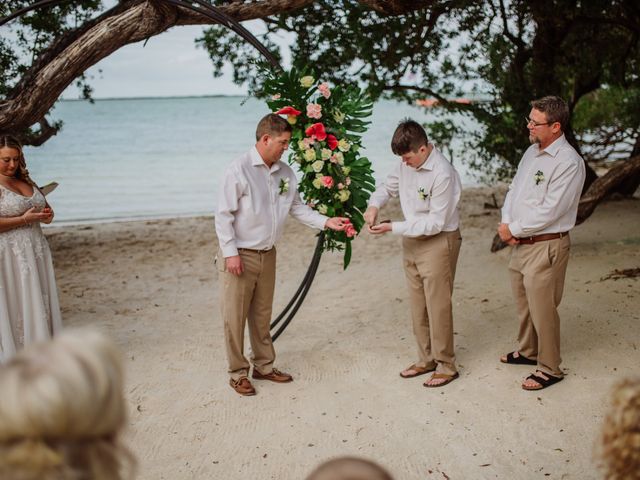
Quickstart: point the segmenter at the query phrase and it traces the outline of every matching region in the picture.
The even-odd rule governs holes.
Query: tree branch
[[[176,25],[213,24],[209,18],[189,10],[154,0],[132,0],[120,4],[91,21],[84,24],[78,29],[70,32],[59,39],[41,55],[0,105],[0,130],[17,132],[25,130],[42,119],[65,89],[89,68],[122,47],[157,35]],[[219,10],[237,20],[246,20],[289,11],[308,5],[313,0],[266,0],[247,3],[232,3],[221,6]]]
[[[579,204],[576,225],[584,222],[593,212],[599,203],[622,182],[627,178],[640,173],[640,155],[635,156],[612,168],[604,175],[595,180],[581,198]]]

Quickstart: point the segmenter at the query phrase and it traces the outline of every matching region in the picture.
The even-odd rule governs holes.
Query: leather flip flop
[[[435,368],[433,368],[419,367],[414,364],[399,373],[402,378],[413,378],[431,372],[435,370]],[[408,370],[412,370],[416,373],[409,374],[407,375],[403,375],[403,372]]]
[[[434,373],[429,379],[444,379],[445,381],[441,383],[437,384],[431,385],[425,382],[422,386],[429,388],[434,388],[441,387],[450,383],[459,377],[459,373],[456,372],[455,374],[451,375],[439,373]]]

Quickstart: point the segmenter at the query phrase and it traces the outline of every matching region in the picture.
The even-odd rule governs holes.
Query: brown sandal
[[[459,373],[456,373],[452,375],[439,373],[435,373],[431,376],[429,380],[422,385],[428,388],[435,388],[444,386],[451,382],[459,377]],[[441,383],[437,384],[431,385],[427,383],[428,381],[434,379],[444,379],[445,381]]]
[[[431,372],[435,370],[435,368],[433,368],[419,367],[414,364],[413,364],[407,368],[401,372],[400,371],[400,376],[403,378],[413,378]],[[415,373],[410,374],[406,375],[403,375],[403,372],[408,371],[412,369]]]

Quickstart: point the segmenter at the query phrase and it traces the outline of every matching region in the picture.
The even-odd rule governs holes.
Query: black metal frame
[[[196,12],[232,30],[257,49],[269,62],[274,69],[283,70],[277,60],[257,38],[237,21],[223,13],[217,8],[204,0],[155,0],[155,1],[169,4]],[[324,233],[322,232],[318,235],[318,239],[313,256],[307,271],[301,283],[293,297],[280,314],[269,324],[272,332],[282,320],[286,317],[283,323],[272,335],[273,342],[281,335],[291,322],[304,300],[312,284],[320,262],[323,251]],[[0,18],[0,27],[9,22],[34,10],[64,3],[72,0],[39,0],[28,6],[18,10],[5,17]]]

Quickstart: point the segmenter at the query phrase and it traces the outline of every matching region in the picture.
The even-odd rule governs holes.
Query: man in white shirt
[[[286,164],[279,161],[283,153],[288,149],[292,128],[284,118],[270,113],[259,121],[256,132],[257,143],[252,149],[231,163],[223,175],[215,218],[215,225],[220,247],[218,255],[218,268],[221,273],[219,299],[223,318],[231,387],[240,395],[255,395],[255,390],[248,378],[250,365],[243,352],[245,324],[248,320],[250,341],[252,349],[253,378],[283,383],[292,381],[292,376],[273,368],[275,354],[269,329],[275,283],[276,255],[275,244],[281,235],[288,214],[310,227],[320,229],[329,228],[339,231],[344,230],[346,218],[329,218],[315,211],[301,201],[297,188],[297,180],[292,169]]]
[[[430,372],[435,372],[423,385],[429,387],[441,387],[459,377],[455,363],[451,298],[457,261],[461,244],[458,205],[461,193],[461,182],[458,174],[451,164],[433,144],[429,143],[426,132],[417,122],[407,119],[399,124],[392,138],[391,147],[394,154],[401,156],[402,160],[372,195],[364,217],[371,233],[380,234],[391,232],[402,236],[404,269],[410,296],[413,330],[417,343],[418,361],[399,373],[404,378],[410,378]],[[399,197],[405,221],[376,223],[379,209],[386,204],[390,197]]]
[[[532,109],[527,120],[531,145],[524,154],[508,191],[502,211],[502,219],[498,229],[500,239],[514,246],[509,265],[511,283],[520,323],[518,337],[519,349],[501,357],[502,363],[537,365],[535,372],[524,380],[522,388],[526,390],[539,390],[559,382],[564,377],[560,367],[560,321],[557,308],[561,301],[570,247],[569,232],[575,225],[579,200],[585,179],[585,162],[565,138],[563,131],[569,120],[568,106],[561,98],[549,96],[531,102]]]

